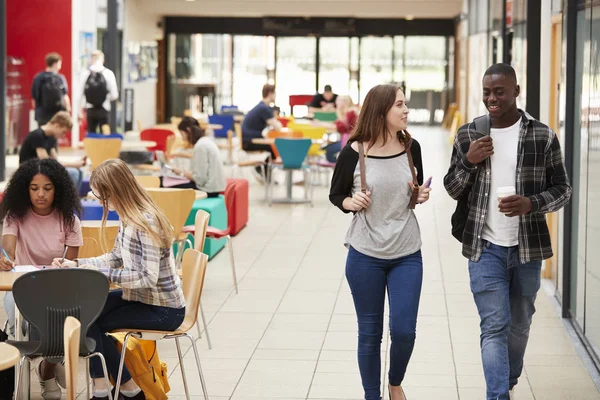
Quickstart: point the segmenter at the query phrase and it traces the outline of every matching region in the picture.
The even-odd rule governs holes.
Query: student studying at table
[[[66,250],[66,258],[76,258],[83,243],[80,220],[76,214],[81,214],[81,207],[78,195],[67,170],[55,159],[46,159],[34,159],[24,162],[15,172],[9,182],[5,191],[3,200],[0,204],[0,218],[4,220],[2,239],[3,256],[0,260],[0,271],[9,271],[16,265],[33,265],[37,266],[50,265],[54,258],[62,257]],[[41,395],[46,400],[58,400],[61,396],[61,390],[59,386],[66,387],[64,364],[42,360],[36,368],[42,391]],[[14,336],[15,324],[15,306],[12,292],[7,292],[4,298],[4,306],[8,317],[10,333]]]
[[[96,351],[104,355],[110,375],[116,380],[118,373],[120,354],[114,342],[106,333],[120,329],[140,329],[174,331],[181,325],[185,316],[185,302],[180,280],[176,272],[174,259],[171,248],[174,235],[173,227],[148,194],[137,182],[127,165],[118,158],[102,162],[92,173],[90,183],[93,194],[99,199],[104,209],[101,238],[109,210],[115,210],[120,218],[119,231],[112,251],[99,257],[75,260],[55,258],[53,263],[54,267],[78,267],[98,270],[106,274],[110,281],[123,289],[109,292],[104,309],[98,319],[89,327],[88,336],[96,341]],[[91,360],[90,374],[94,382],[93,400],[107,399],[109,389],[106,385],[100,360],[95,358]],[[145,395],[133,380],[129,371],[124,365],[119,393],[126,399],[145,399]]]

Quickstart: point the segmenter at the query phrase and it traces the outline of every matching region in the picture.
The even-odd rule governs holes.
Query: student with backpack
[[[115,210],[120,218],[119,231],[112,251],[98,257],[74,260],[55,258],[52,266],[69,268],[76,267],[100,270],[115,284],[122,288],[109,293],[104,309],[97,320],[89,327],[88,336],[95,340],[96,350],[104,355],[110,375],[116,381],[118,374],[120,354],[113,340],[105,333],[120,329],[140,329],[174,331],[181,325],[185,316],[185,302],[181,281],[176,272],[172,248],[174,234],[172,225],[148,194],[137,182],[127,164],[117,158],[102,162],[93,172],[90,179],[91,192],[101,201],[104,211],[100,236],[104,237],[103,231],[109,210]],[[91,362],[90,374],[94,381],[94,400],[106,400],[109,392],[99,358],[93,358]],[[134,381],[129,370],[124,366],[121,378],[120,394],[127,400],[143,400],[145,395]]]
[[[68,94],[68,85],[65,76],[59,73],[62,67],[62,57],[57,53],[53,52],[46,55],[45,59],[46,69],[35,76],[32,85],[32,103],[35,110],[35,119],[40,127],[45,124],[59,111],[64,111],[71,112],[71,103]]]
[[[514,388],[522,373],[524,357],[535,307],[534,303],[541,283],[540,275],[542,260],[552,257],[551,239],[545,217],[546,213],[558,211],[569,201],[572,191],[564,165],[558,137],[550,128],[517,107],[516,100],[521,92],[514,69],[509,64],[497,63],[488,68],[482,80],[483,102],[490,114],[464,125],[456,133],[449,171],[443,181],[449,195],[459,203],[452,220],[453,235],[462,242],[462,253],[468,260],[470,286],[480,318],[480,346],[488,400],[514,400]]]
[[[51,265],[55,257],[62,257],[66,248],[66,257],[76,258],[83,243],[80,220],[77,215],[81,213],[80,201],[67,172],[55,159],[32,159],[20,165],[12,176],[4,193],[3,200],[0,204],[0,219],[4,221],[2,236],[2,247],[5,255],[0,258],[0,271],[9,271],[16,265]],[[59,385],[66,389],[64,366],[59,363],[42,360],[35,369],[39,379],[44,400],[57,400],[61,398],[61,391]],[[8,330],[14,336],[15,324],[15,306],[12,292],[7,292],[4,298],[4,306],[8,319]],[[41,307],[44,299],[39,299]]]
[[[115,74],[109,69],[104,66],[104,54],[99,50],[94,50],[91,55],[91,64],[89,68],[82,73],[81,80],[81,99],[79,103],[81,106],[81,112],[78,119],[83,120],[83,111],[86,112],[88,128],[87,132],[95,132],[104,125],[109,123],[109,116],[111,108],[111,102],[118,100],[119,94]]]

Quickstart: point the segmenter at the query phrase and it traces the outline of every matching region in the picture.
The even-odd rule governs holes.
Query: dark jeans
[[[483,366],[487,389],[487,400],[509,400],[509,389],[516,385],[522,372],[524,355],[528,340],[531,322],[535,309],[534,303],[540,284],[541,260],[520,264],[518,247],[503,247],[486,242],[479,262],[469,261],[470,285],[481,321],[480,326],[481,330],[480,341]]]
[[[389,321],[391,340],[389,377],[390,385],[397,386],[402,383],[414,346],[416,334],[416,325],[423,275],[421,250],[407,256],[389,260],[380,259],[365,255],[351,247],[348,253],[346,268],[346,277],[351,289],[358,320],[358,363],[366,400],[380,400],[381,355],[385,294],[387,288],[390,313]]]
[[[106,336],[105,333],[118,329],[140,329],[174,331],[181,325],[185,316],[185,308],[179,309],[149,305],[138,302],[122,300],[122,290],[110,292],[103,310],[100,316],[90,327],[88,331],[88,336],[96,341],[96,351],[102,353],[106,360],[108,371],[115,381],[118,373],[120,354],[111,336]],[[101,361],[96,356],[90,360],[90,376],[95,379],[104,377]],[[125,383],[131,379],[131,375],[124,365],[121,382]]]
[[[242,147],[244,151],[259,151],[268,152],[272,155],[266,161],[265,169],[267,176],[269,173],[269,166],[270,160],[275,158],[275,154],[271,145],[265,144],[255,144],[250,141],[243,141]],[[257,172],[262,175],[264,173],[260,167],[256,167]],[[270,181],[270,175],[269,177],[265,177],[267,181]]]
[[[90,108],[86,109],[86,113],[88,126],[87,131],[90,132],[97,132],[98,128],[105,124],[109,124],[109,111],[108,111],[102,107],[98,108]]]

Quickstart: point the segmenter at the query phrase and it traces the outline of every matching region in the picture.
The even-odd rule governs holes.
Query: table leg
[[[292,199],[293,179],[293,170],[287,170],[286,173],[286,183],[287,199],[290,200]]]
[[[19,372],[17,368],[15,375],[15,380],[21,379],[22,385],[22,389],[21,393],[16,394],[15,398],[22,400],[30,400],[30,362],[28,358],[26,358],[23,364],[22,372],[22,376],[19,376]],[[15,340],[20,341],[27,340],[27,333],[23,334],[22,325],[22,319],[18,308],[15,304]],[[16,386],[16,380],[15,382],[15,388]]]

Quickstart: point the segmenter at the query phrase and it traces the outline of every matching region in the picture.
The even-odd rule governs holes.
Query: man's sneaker
[[[59,362],[61,363],[56,363],[55,365],[54,372],[56,380],[59,386],[63,388],[64,389],[66,389],[66,375],[64,361]]]
[[[510,400],[515,400],[516,398],[515,393],[513,392],[515,392],[514,388],[509,390],[509,396]]]
[[[57,382],[56,378],[52,378],[47,380],[42,380],[41,375],[40,367],[43,360],[42,360],[35,369],[38,379],[40,383],[41,391],[41,395],[44,400],[61,400],[61,390]]]

